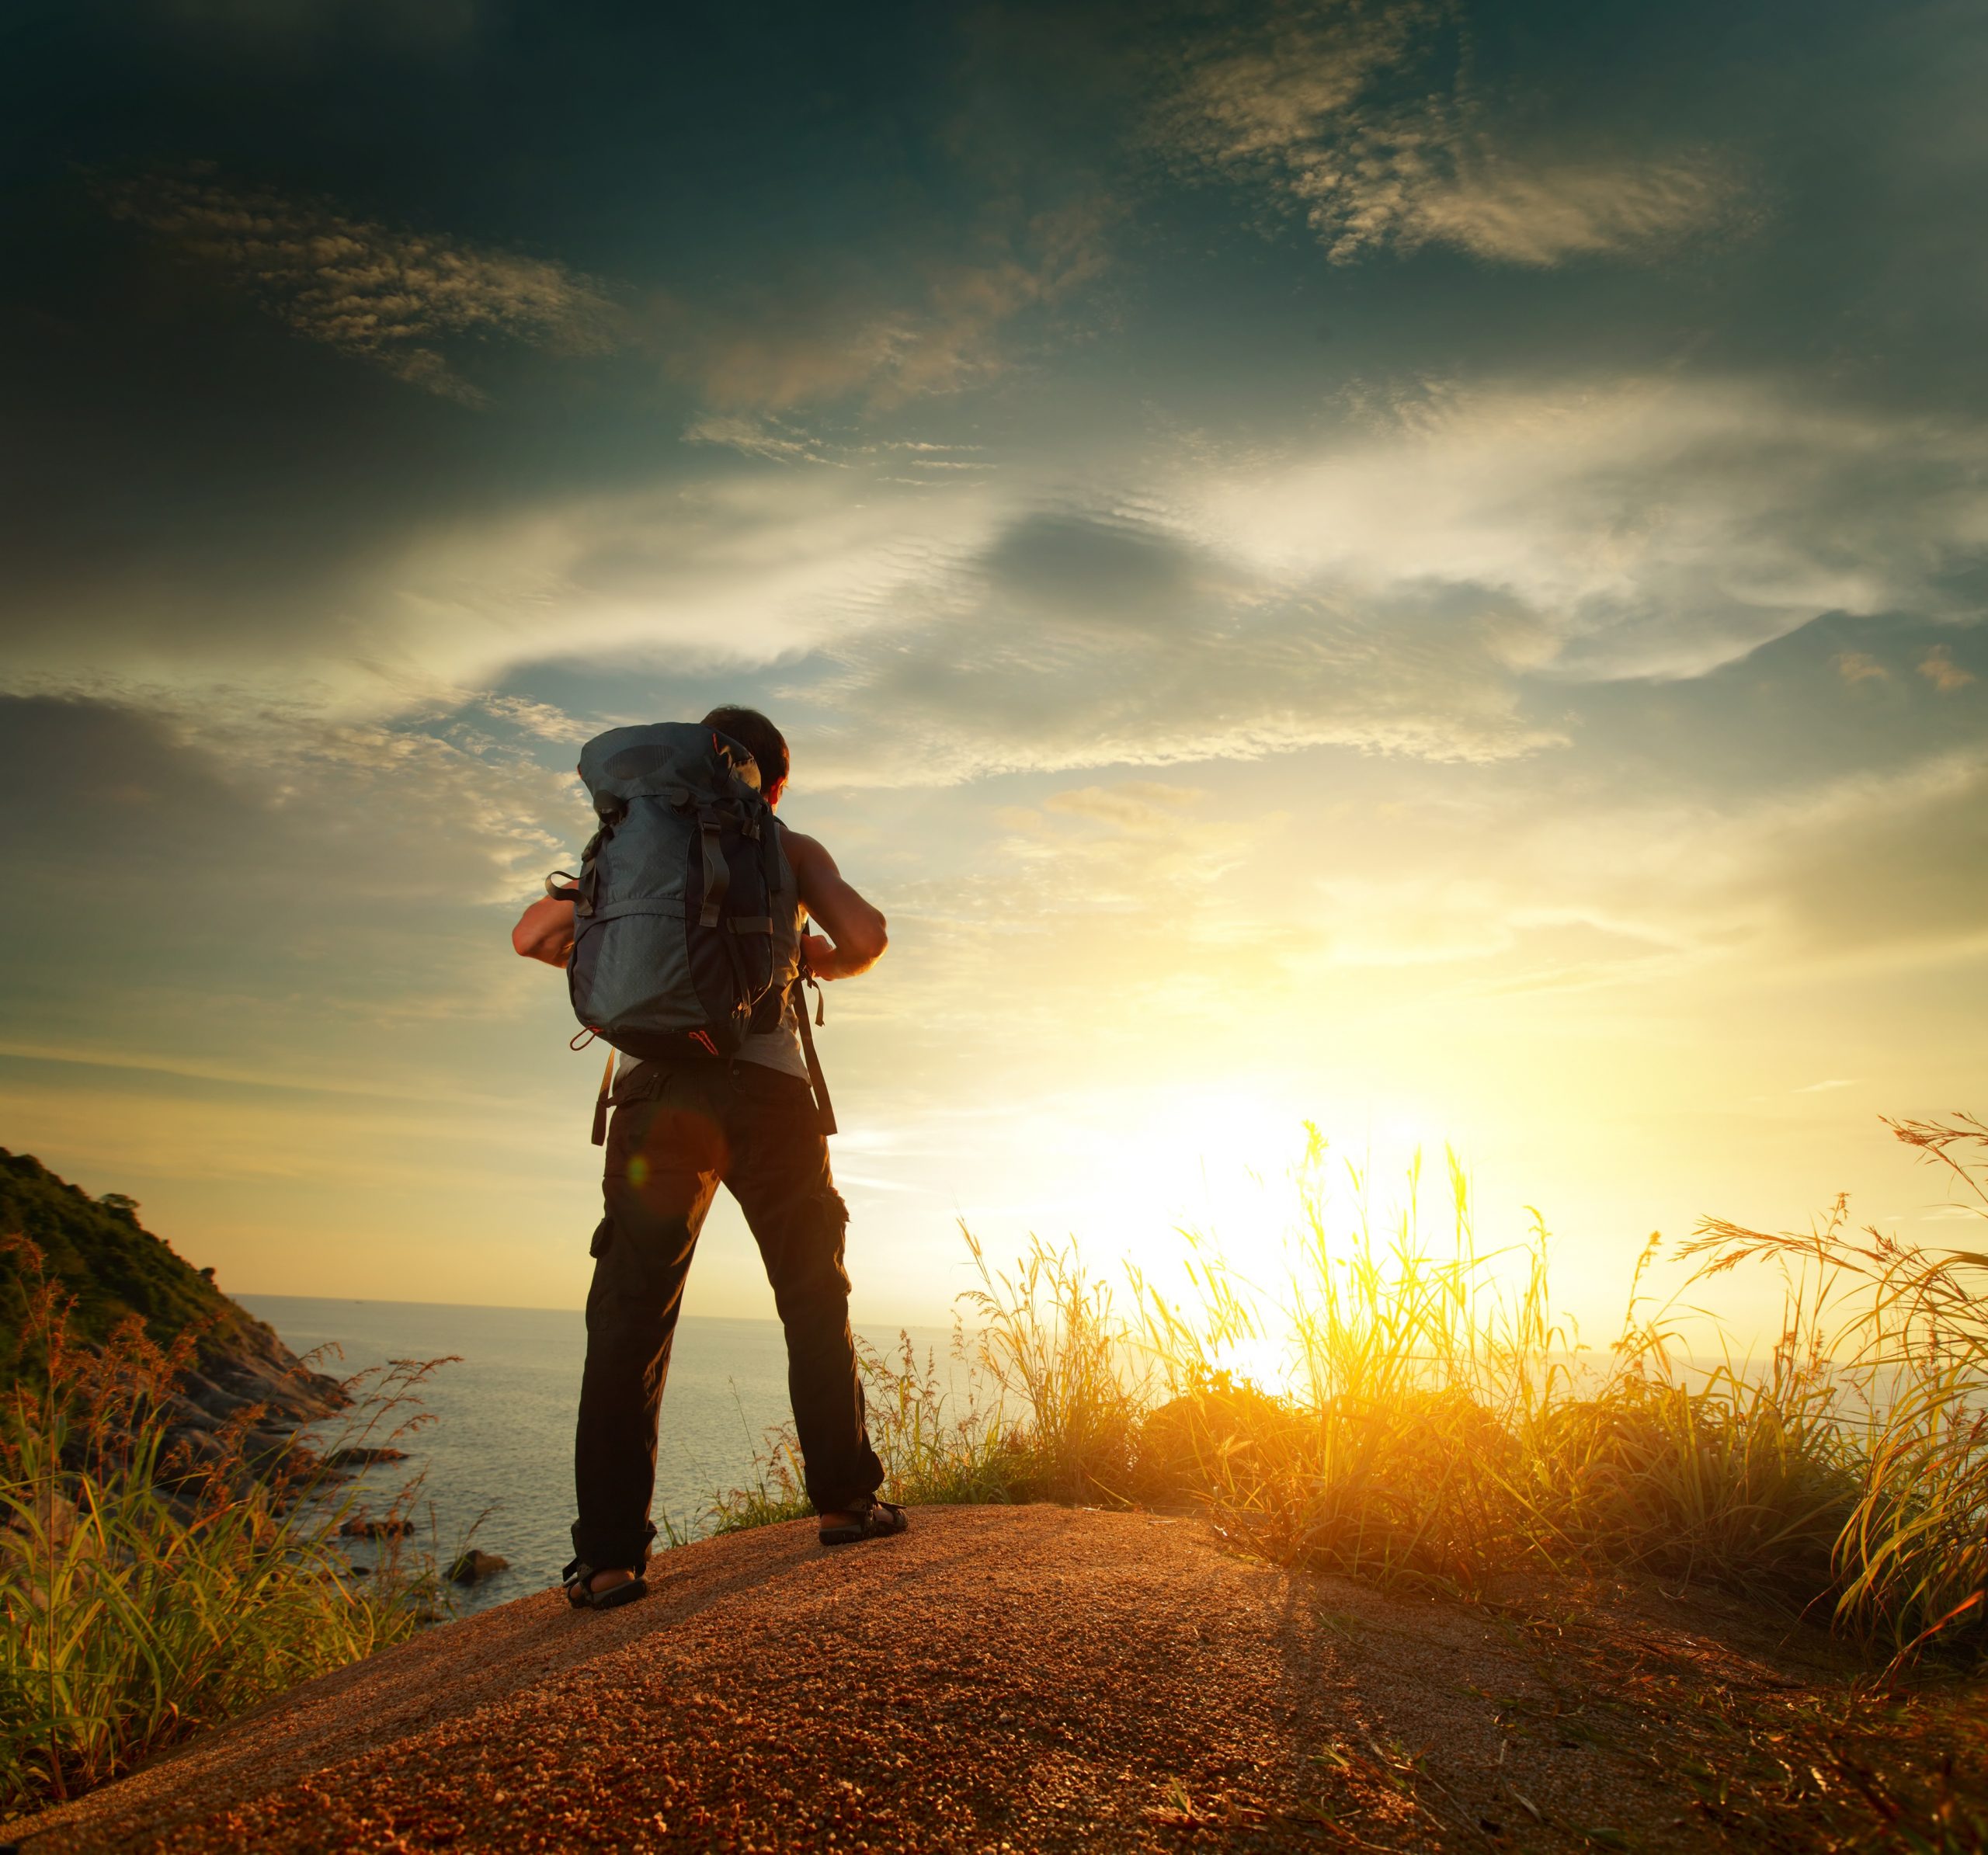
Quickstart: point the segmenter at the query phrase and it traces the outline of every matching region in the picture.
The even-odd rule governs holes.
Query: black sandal
[[[592,1579],[606,1568],[594,1568],[576,1560],[568,1565],[563,1575],[564,1586],[570,1604],[575,1609],[601,1610],[610,1609],[638,1600],[648,1594],[645,1579],[639,1572],[623,1583],[597,1592],[592,1589]]]
[[[822,1546],[836,1546],[902,1534],[908,1530],[908,1516],[903,1507],[891,1502],[874,1499],[850,1522],[819,1529],[818,1537]]]

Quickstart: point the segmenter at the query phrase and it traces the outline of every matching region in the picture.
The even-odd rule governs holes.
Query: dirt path
[[[604,1615],[573,1614],[555,1592],[523,1599],[315,1682],[112,1787],[9,1829],[33,1855],[97,1850],[933,1850],[1706,1847],[1709,1829],[1644,1748],[1581,1722],[1538,1639],[1560,1626],[1541,1611],[1395,1602],[1349,1583],[1285,1573],[1227,1554],[1199,1521],[1041,1508],[924,1509],[903,1538],[825,1553],[801,1524],[708,1541],[664,1556],[650,1600]],[[1723,1687],[1786,1687],[1819,1651],[1776,1652],[1693,1609],[1689,1627],[1653,1600],[1615,1611],[1598,1655],[1660,1659]]]

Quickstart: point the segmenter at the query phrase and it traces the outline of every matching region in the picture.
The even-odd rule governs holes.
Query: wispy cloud
[[[190,702],[172,710],[104,702],[0,698],[0,772],[23,801],[0,814],[0,850],[85,901],[99,922],[98,946],[116,977],[90,976],[88,948],[43,947],[31,993],[10,1000],[14,1040],[87,1056],[115,1047],[124,1058],[170,1064],[226,1046],[236,1065],[266,1061],[272,1075],[299,1075],[291,1046],[315,1046],[321,1081],[349,1061],[365,1070],[385,1037],[508,1009],[513,975],[464,931],[478,910],[529,893],[563,853],[574,781],[544,766],[542,750],[468,736],[456,742],[418,728],[328,721],[305,709]],[[24,768],[73,759],[79,776],[45,803]],[[218,896],[256,919],[254,934],[216,939],[213,910]],[[30,914],[18,908],[0,924],[0,935],[19,947],[34,935]],[[93,1011],[144,1030],[106,1038]],[[512,720],[549,720],[526,707]]]
[[[1107,203],[1086,197],[1035,214],[1006,231],[983,233],[969,256],[925,263],[915,285],[828,292],[792,304],[720,305],[659,295],[638,318],[607,282],[545,259],[357,217],[327,201],[288,197],[270,189],[238,186],[203,168],[102,184],[100,193],[115,216],[147,228],[214,269],[301,335],[383,368],[412,386],[474,407],[488,397],[459,367],[461,342],[494,336],[563,353],[600,353],[635,340],[660,348],[666,373],[693,387],[709,410],[685,429],[686,439],[791,462],[829,460],[829,448],[777,416],[799,406],[854,398],[874,409],[964,390],[992,380],[1016,363],[1015,325],[1031,314],[1056,314],[1106,269]]]
[[[1457,9],[1440,0],[1371,4],[1277,7],[1265,22],[1205,43],[1176,67],[1149,130],[1152,141],[1178,170],[1256,182],[1282,210],[1302,217],[1338,263],[1385,247],[1406,252],[1427,244],[1451,245],[1491,261],[1544,267],[1579,257],[1651,255],[1723,220],[1736,206],[1740,189],[1728,166],[1711,151],[1687,148],[1637,155],[1607,145],[1539,148],[1489,127],[1466,91],[1453,44]]]
[[[1837,654],[1832,661],[1836,671],[1844,683],[1852,686],[1867,681],[1888,681],[1890,674],[1885,667],[1867,653],[1853,650],[1846,650]]]
[[[1412,573],[1501,588],[1539,617],[1548,641],[1540,667],[1581,679],[1699,676],[1833,610],[1861,615],[1908,610],[1960,621],[1972,613],[1964,588],[1988,510],[1977,467],[1982,430],[1966,417],[1936,420],[1819,400],[1743,377],[1690,380],[1619,375],[1613,379],[1445,383],[1367,405],[1349,400],[1336,426],[1281,457],[1211,457],[1182,481],[1173,500],[1183,524],[1258,570],[1357,586],[1389,585]],[[1893,459],[1896,475],[1873,483],[1871,457]],[[1862,661],[1850,661],[1838,675],[1868,676]]]
[[[1974,674],[1954,662],[1948,646],[1934,646],[1923,656],[1917,667],[1920,674],[1929,680],[1940,693],[1951,693],[1975,682]]]
[[[686,443],[723,446],[745,454],[783,463],[829,464],[837,461],[826,443],[791,422],[771,417],[736,414],[710,414],[693,421],[682,433]]]
[[[1275,811],[1225,817],[1204,791],[1135,780],[1052,791],[1037,805],[1003,808],[969,869],[936,877],[921,870],[893,885],[891,910],[929,957],[914,957],[901,976],[900,1009],[929,1021],[951,1019],[1002,972],[1006,1007],[996,1034],[1030,1037],[1069,1016],[1073,1000],[1107,971],[1116,995],[1170,1013],[1224,1008],[1209,995],[1221,988],[1232,1011],[1239,991],[1277,980],[1269,964],[1285,932],[1241,898],[1260,895],[1256,884],[1232,879],[1288,830],[1289,818]],[[1228,953],[1214,981],[1206,954],[1218,942]],[[1247,962],[1232,958],[1239,943],[1250,950]]]
[[[1769,955],[1781,961],[1942,957],[1984,945],[1988,866],[1968,850],[1979,839],[1988,788],[1988,754],[1975,749],[1930,755],[1886,773],[1860,771],[1748,802],[1703,808],[1667,801],[1566,814],[1507,842],[1514,905],[1530,905],[1521,884],[1547,894],[1580,893],[1604,917],[1708,962]]]
[[[1132,835],[1169,835],[1178,828],[1183,814],[1201,802],[1207,795],[1199,789],[1150,781],[1125,781],[1110,787],[1093,786],[1068,789],[1051,794],[1044,802],[1044,809],[1062,815],[1086,818]]]
[[[1468,138],[1458,138],[1431,172],[1404,161],[1397,181],[1400,205],[1391,214],[1378,200],[1360,208],[1333,245],[1337,256],[1348,234],[1375,242],[1387,231],[1403,250],[1425,243],[1448,243],[1494,261],[1546,267],[1581,255],[1630,257],[1660,253],[1682,238],[1719,224],[1737,202],[1736,183],[1710,155],[1694,153],[1644,164],[1601,153],[1587,158],[1551,158],[1503,153]],[[1312,223],[1330,232],[1335,219],[1330,207]]]
[[[488,693],[478,697],[475,706],[493,719],[537,738],[561,742],[572,742],[582,737],[582,724],[556,707],[520,696]]]
[[[854,398],[883,408],[983,384],[1011,367],[1016,358],[1013,327],[1030,313],[1057,311],[1107,269],[1104,234],[1110,210],[1101,199],[1083,199],[1034,216],[1016,231],[987,234],[973,256],[930,265],[918,288],[902,294],[881,290],[739,314],[685,304],[664,311],[669,372],[693,385],[709,405],[723,414],[778,413],[805,405]]]
[[[616,342],[620,314],[601,283],[554,262],[353,217],[323,201],[290,199],[267,189],[238,189],[206,173],[152,176],[106,187],[104,195],[113,213],[163,236],[216,269],[301,335],[375,365],[414,387],[473,406],[487,397],[457,370],[445,348],[452,339],[495,335],[568,353],[603,353]]]

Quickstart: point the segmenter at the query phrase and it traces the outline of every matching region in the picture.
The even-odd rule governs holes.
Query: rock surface
[[[1233,1557],[1199,1520],[1033,1508],[919,1509],[905,1537],[825,1551],[801,1523],[696,1544],[654,1561],[649,1600],[605,1614],[575,1613],[556,1591],[518,1600],[313,1683],[103,1791],[2,1829],[34,1855],[92,1850],[1054,1850],[1561,1848],[1701,1846],[1646,1753],[1527,1727],[1561,1705],[1537,1640],[1496,1607],[1410,1603]],[[1667,1659],[1707,1680],[1779,1682],[1792,1651],[1740,1648],[1742,1626],[1708,1635],[1703,1617],[1619,1608],[1610,1656]],[[1548,1633],[1575,1626],[1576,1603],[1556,1586]]]

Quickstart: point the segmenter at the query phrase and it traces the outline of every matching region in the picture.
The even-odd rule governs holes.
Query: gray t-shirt
[[[749,1033],[735,1054],[739,1060],[752,1061],[808,1080],[808,1073],[795,1012],[795,1002],[791,993],[784,998],[780,1024],[772,1031]],[[615,1073],[617,1082],[623,1079],[641,1060],[624,1051],[619,1055]]]

